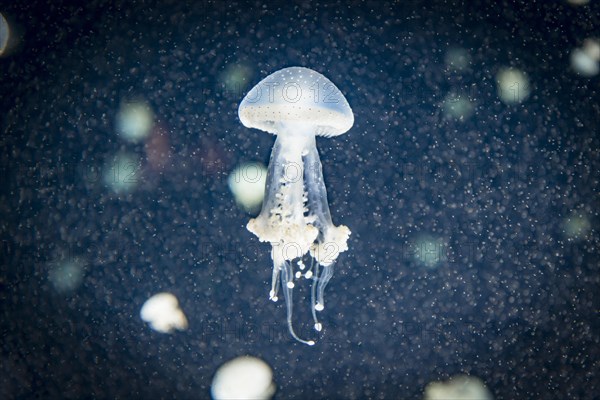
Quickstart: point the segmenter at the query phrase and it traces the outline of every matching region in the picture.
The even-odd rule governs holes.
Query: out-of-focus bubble
[[[507,104],[517,104],[522,102],[529,96],[530,92],[529,80],[526,74],[518,69],[510,68],[504,68],[499,71],[496,77],[498,94],[502,101]]]
[[[233,170],[228,178],[228,185],[235,198],[238,205],[249,212],[255,212],[260,206],[264,198],[267,170],[264,165],[257,163],[247,163],[239,166]]]
[[[424,400],[446,400],[450,399],[457,400],[493,400],[493,397],[481,379],[472,376],[458,375],[445,382],[432,382],[427,385],[424,392]]]
[[[591,77],[596,75],[600,72],[600,67],[596,61],[587,54],[581,49],[575,49],[571,54],[571,65],[576,72],[582,75],[587,77]]]
[[[211,392],[212,398],[216,400],[253,399],[270,399],[275,391],[275,384],[272,382],[273,376],[271,368],[263,361],[257,358],[247,356],[243,356],[232,360],[222,365],[217,371],[213,379],[211,387]]]
[[[134,143],[139,142],[146,138],[150,132],[153,126],[153,114],[149,106],[143,102],[134,102],[130,103],[124,103],[118,112],[116,122],[117,132],[125,139]]]
[[[139,157],[129,153],[118,153],[117,155],[107,161],[107,163],[104,167],[104,173],[103,175],[105,184],[114,192],[118,194],[130,193],[139,183],[141,171],[141,163]]]
[[[583,50],[588,56],[597,61],[600,61],[600,40],[599,40],[595,38],[588,38],[584,40],[583,49]]]
[[[252,73],[252,69],[246,65],[240,64],[232,64],[227,66],[220,79],[226,91],[230,93],[235,97],[241,97],[244,93],[249,83],[249,80]]]
[[[9,40],[10,34],[10,29],[8,23],[2,13],[0,13],[0,56],[2,56],[7,48]]]
[[[170,293],[162,292],[151,297],[145,302],[140,312],[140,317],[146,322],[156,331],[163,333],[170,333],[174,330],[185,330],[188,326],[187,319],[180,307],[177,298]]]
[[[422,235],[417,238],[414,243],[414,251],[413,253],[414,259],[426,267],[433,268],[443,261],[447,260],[447,254],[448,246],[443,239],[434,237],[429,235]]]
[[[571,55],[571,67],[579,74],[586,77],[592,77],[596,75],[600,72],[600,40],[589,38],[584,41],[583,47],[574,49]]]
[[[563,227],[565,235],[570,239],[581,239],[586,237],[589,232],[591,225],[589,220],[587,216],[579,214],[573,214],[566,218],[563,223]]]
[[[468,118],[472,115],[474,108],[473,104],[465,96],[454,94],[449,94],[444,101],[443,107],[446,116],[452,118],[460,120],[464,120]]]
[[[452,48],[447,51],[445,58],[445,63],[448,68],[453,69],[458,71],[463,70],[469,66],[470,62],[470,55],[465,49],[461,48]]]
[[[62,293],[72,291],[78,288],[82,281],[84,274],[84,264],[81,260],[73,259],[66,260],[61,260],[51,267],[48,277],[50,282],[57,291]]]

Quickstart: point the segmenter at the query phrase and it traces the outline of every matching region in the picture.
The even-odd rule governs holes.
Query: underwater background
[[[600,81],[594,43],[600,36],[600,2],[555,1],[405,1],[207,1],[166,1],[14,2],[0,7],[13,35],[0,59],[0,241],[1,398],[209,398],[212,376],[221,364],[240,355],[258,356],[273,368],[276,398],[337,399],[421,399],[427,383],[465,374],[480,378],[495,399],[594,399],[600,391],[600,241],[598,212],[600,181]],[[246,222],[257,214],[238,205],[227,180],[237,165],[268,162],[274,136],[242,126],[236,111],[245,93],[268,74],[288,66],[306,66],[325,75],[344,93],[356,117],[352,130],[337,138],[317,138],[333,221],[350,227],[349,250],[341,255],[326,293],[327,307],[320,316],[325,330],[318,336],[311,330],[308,283],[296,285],[294,325],[300,336],[318,339],[312,348],[293,341],[287,331],[284,302],[269,302],[271,271],[270,247],[246,230]],[[151,329],[139,316],[144,301],[157,292],[173,293],[187,318],[187,329],[166,334]],[[130,106],[147,126],[143,138],[122,121]],[[586,43],[592,49],[582,68],[576,61]]]

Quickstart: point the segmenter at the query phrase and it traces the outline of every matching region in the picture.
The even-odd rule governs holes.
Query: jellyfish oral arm
[[[248,223],[247,228],[263,242],[270,242],[272,246],[271,255],[273,262],[272,284],[270,294],[270,299],[277,302],[280,277],[287,310],[287,320],[290,333],[297,341],[313,346],[314,341],[301,340],[295,333],[292,326],[294,276],[302,276],[302,272],[294,273],[294,263],[303,271],[302,257],[308,254],[312,257],[311,268],[304,274],[306,278],[313,278],[311,307],[316,330],[320,331],[322,327],[316,316],[316,312],[324,309],[324,291],[333,274],[333,265],[340,253],[347,250],[347,240],[351,231],[345,226],[335,226],[332,222],[327,199],[327,195],[322,173],[322,168],[316,145],[315,135],[305,123],[278,125],[279,132],[272,152],[268,170],[265,198],[260,215]]]
[[[307,189],[307,193],[308,207],[315,221],[314,224],[318,228],[320,233],[317,241],[311,247],[310,252],[312,257],[325,267],[334,264],[340,253],[348,250],[347,241],[351,232],[345,225],[335,226],[332,221],[328,203],[327,194],[322,172],[322,166],[316,145],[307,151],[304,162],[306,166],[305,178]]]
[[[266,192],[261,213],[257,218],[250,220],[247,226],[248,230],[256,235],[262,242],[269,242],[274,244],[273,251],[279,250],[284,260],[292,260],[306,254],[318,235],[318,229],[311,224],[311,218],[305,215],[307,198],[304,188],[304,165],[302,156],[306,148],[314,142],[314,137],[299,134],[297,135],[278,135],[272,151],[267,174]],[[271,254],[274,261],[275,255]]]
[[[305,178],[307,189],[308,208],[315,220],[314,224],[319,230],[319,236],[310,249],[310,254],[317,263],[315,271],[315,279],[313,283],[311,306],[316,330],[320,332],[321,326],[314,311],[322,311],[324,307],[324,290],[333,275],[334,265],[340,253],[348,250],[347,241],[351,232],[345,225],[335,226],[332,221],[328,203],[327,194],[322,171],[322,166],[316,145],[306,153],[305,160],[306,169]],[[319,266],[323,267],[319,271]]]

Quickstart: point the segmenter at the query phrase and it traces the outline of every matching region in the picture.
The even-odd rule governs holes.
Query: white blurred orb
[[[117,115],[116,122],[118,133],[125,139],[131,142],[140,142],[148,136],[153,126],[153,114],[150,108],[146,103],[140,102],[136,102],[134,103],[126,103],[122,105]]]
[[[437,266],[441,263],[447,261],[448,245],[444,239],[424,234],[417,237],[414,243],[414,252],[413,254],[415,261],[428,268],[433,268]]]
[[[428,384],[425,389],[424,396],[424,400],[445,400],[449,399],[458,400],[493,400],[492,394],[489,391],[481,379],[472,376],[462,375],[458,375],[445,382],[433,382]]]
[[[500,70],[496,76],[498,95],[503,102],[507,104],[517,104],[522,102],[529,96],[530,92],[529,80],[526,74],[518,69],[510,68],[505,68]]]
[[[466,96],[454,94],[450,93],[452,94],[447,95],[443,103],[443,107],[446,117],[451,118],[457,119],[462,121],[467,119],[473,114],[474,108],[473,104]]]
[[[0,56],[4,53],[7,48],[9,40],[10,34],[10,29],[7,21],[4,16],[0,13]]]
[[[140,181],[141,179],[141,162],[138,156],[132,153],[123,152],[119,152],[111,159],[109,158],[104,166],[104,171],[103,176],[104,182],[115,194],[125,194],[133,191]]]
[[[234,96],[239,97],[243,96],[244,92],[245,92],[252,74],[252,70],[250,67],[243,64],[229,64],[221,75],[220,80],[221,80],[225,90],[229,92]]]
[[[270,399],[275,391],[275,386],[273,382],[273,374],[271,368],[262,360],[254,357],[246,356],[242,356],[227,362],[218,369],[213,379],[211,387],[211,395],[214,400],[229,400]]]
[[[156,331],[163,333],[170,333],[174,330],[185,330],[188,326],[187,319],[179,306],[177,298],[173,295],[169,293],[163,292],[150,297],[144,304],[140,312],[140,317],[146,322]]]
[[[584,41],[582,48],[577,48],[572,51],[570,59],[572,68],[579,74],[586,77],[592,77],[596,75],[600,72],[600,40],[589,38]]]
[[[460,48],[451,48],[446,52],[445,59],[445,63],[447,67],[458,71],[466,69],[469,65],[471,61],[470,55],[466,49]]]
[[[588,38],[584,40],[583,47],[582,47],[584,52],[590,57],[596,61],[600,61],[600,40],[599,40],[595,38]]]
[[[579,74],[587,77],[591,77],[596,75],[600,72],[600,68],[597,61],[596,61],[581,49],[577,48],[571,54],[571,65],[575,71]]]
[[[57,291],[63,293],[72,291],[78,288],[83,279],[84,273],[83,263],[77,260],[63,260],[50,269],[48,277],[51,283]]]
[[[563,227],[565,235],[570,239],[575,240],[585,238],[589,232],[591,228],[591,224],[589,219],[586,215],[576,214],[574,213],[565,219],[563,223]]]
[[[238,205],[249,212],[255,211],[262,203],[264,198],[267,172],[265,166],[259,163],[247,163],[239,166],[231,172],[228,178],[228,185]]]

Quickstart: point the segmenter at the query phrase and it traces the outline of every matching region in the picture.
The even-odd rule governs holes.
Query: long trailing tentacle
[[[314,322],[314,328],[317,332],[322,330],[322,325],[319,321],[316,312],[316,298],[317,286],[319,279],[319,262],[315,263],[314,258],[311,258],[311,272],[314,268],[314,272],[312,278],[313,281],[311,287],[311,310]]]
[[[333,276],[335,263],[331,263],[331,264],[327,266],[323,266],[321,272],[319,277],[318,275],[317,294],[317,301],[315,307],[316,311],[320,311],[324,309],[324,292],[327,285]]]
[[[269,294],[269,298],[273,301],[276,302],[278,299],[279,280],[279,277],[281,270],[280,266],[276,264],[273,265],[272,278],[272,283],[271,290]]]
[[[287,310],[287,323],[289,331],[293,338],[300,342],[311,346],[315,344],[315,342],[311,340],[307,341],[302,339],[298,337],[294,331],[292,324],[293,308],[293,290],[294,286],[293,277],[293,267],[291,262],[286,260],[281,267],[281,276],[282,290],[284,294],[285,301]]]

